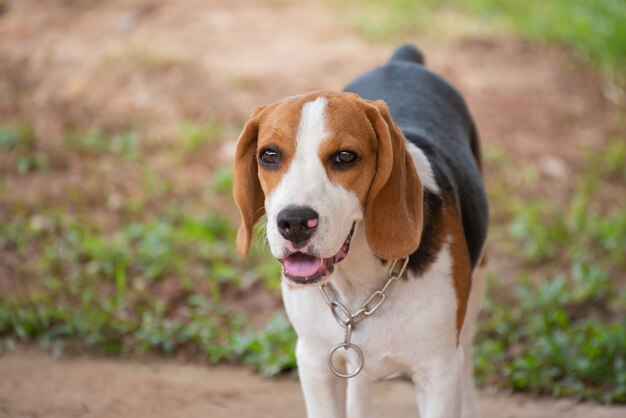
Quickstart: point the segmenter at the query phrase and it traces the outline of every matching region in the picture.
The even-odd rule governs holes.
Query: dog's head
[[[355,228],[364,227],[369,247],[376,256],[389,260],[409,255],[418,248],[422,227],[422,186],[406,147],[404,136],[391,119],[386,104],[381,101],[367,101],[351,93],[317,92],[285,99],[280,102],[256,109],[244,129],[237,143],[234,172],[234,196],[242,217],[242,222],[237,235],[237,250],[244,257],[249,249],[254,223],[267,212],[267,234],[272,254],[282,263],[284,276],[292,284],[319,284],[332,273],[334,265],[347,257]]]

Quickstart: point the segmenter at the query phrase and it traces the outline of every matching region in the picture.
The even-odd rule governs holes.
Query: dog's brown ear
[[[237,233],[236,242],[237,252],[243,258],[248,254],[252,237],[254,224],[264,213],[264,196],[258,176],[258,169],[256,156],[257,150],[257,140],[259,125],[259,120],[265,107],[259,107],[254,110],[251,118],[246,124],[237,142],[234,163],[233,186],[233,194],[241,215],[241,223]]]
[[[384,101],[373,101],[368,105],[366,113],[376,133],[378,145],[376,173],[369,191],[365,213],[366,236],[371,249],[380,258],[391,260],[410,255],[417,249],[420,243],[423,223],[423,186],[417,174],[412,158],[407,149],[404,135],[391,119],[387,106]]]

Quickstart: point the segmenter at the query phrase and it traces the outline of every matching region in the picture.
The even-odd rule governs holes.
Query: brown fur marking
[[[461,329],[465,318],[471,285],[471,263],[464,235],[463,226],[456,203],[452,201],[448,200],[445,206],[443,218],[448,231],[448,236],[451,236],[450,248],[452,263],[452,273],[457,302],[456,324],[457,328],[457,344],[460,337]]]
[[[359,199],[364,208],[371,184],[375,174],[377,143],[376,136],[371,124],[365,114],[365,102],[353,95],[336,97],[330,96],[326,110],[326,124],[329,135],[321,144],[318,156],[324,166],[330,180],[355,193]],[[336,168],[332,162],[339,151],[350,151],[356,153],[360,159],[354,167],[344,170]]]

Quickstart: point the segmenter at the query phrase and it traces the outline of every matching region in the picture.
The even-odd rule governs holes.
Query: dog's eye
[[[352,165],[358,161],[359,157],[353,152],[343,150],[345,151],[339,151],[335,156],[333,161],[336,166],[344,168]]]
[[[262,164],[270,168],[276,167],[280,161],[281,155],[279,151],[274,149],[266,149],[260,153],[259,158]]]

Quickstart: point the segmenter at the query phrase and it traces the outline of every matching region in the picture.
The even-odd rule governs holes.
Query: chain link
[[[361,306],[359,310],[352,314],[348,308],[339,301],[336,293],[332,286],[327,282],[319,287],[326,302],[330,306],[332,314],[340,325],[345,328],[345,333],[344,342],[334,347],[330,354],[329,361],[329,365],[334,374],[340,377],[345,378],[356,376],[363,368],[364,358],[359,348],[351,342],[351,335],[355,325],[378,310],[386,300],[386,294],[393,282],[398,279],[404,276],[410,258],[408,257],[394,260],[389,270],[388,279],[382,288],[373,292]],[[360,364],[355,372],[348,374],[339,372],[334,366],[332,360],[333,356],[339,347],[343,347],[346,351],[351,348],[357,351]]]

